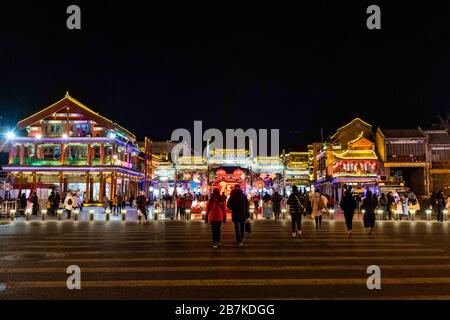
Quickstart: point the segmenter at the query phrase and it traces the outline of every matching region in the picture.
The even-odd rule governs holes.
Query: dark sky
[[[167,1],[165,5],[139,1],[38,1],[15,1],[0,10],[0,113],[6,121],[13,123],[61,98],[67,89],[76,98],[98,112],[121,124],[141,138],[146,135],[156,140],[167,140],[175,128],[193,128],[193,120],[203,120],[203,128],[281,128],[281,145],[290,149],[306,149],[306,144],[320,139],[320,127],[327,136],[357,115],[375,126],[402,128],[426,127],[435,122],[438,114],[446,115],[450,105],[450,6],[443,3],[377,2],[359,1],[352,5],[343,1],[314,1],[315,5],[292,7],[274,3],[257,3],[244,7],[238,3],[213,1],[214,5],[191,7]],[[82,9],[82,31],[71,31],[66,28],[66,7],[77,3]],[[382,30],[367,30],[366,25],[368,4],[379,4],[382,14]]]

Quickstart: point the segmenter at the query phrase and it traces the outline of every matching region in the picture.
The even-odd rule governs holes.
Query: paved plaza
[[[354,234],[350,237],[346,234],[344,221],[325,220],[321,230],[316,231],[312,220],[306,219],[303,224],[303,239],[291,239],[290,221],[253,220],[253,233],[247,234],[242,249],[235,246],[233,225],[227,222],[223,229],[223,248],[212,249],[210,226],[198,220],[184,221],[162,220],[139,224],[135,221],[17,221],[0,227],[0,280],[3,289],[0,293],[0,299],[270,299],[450,299],[450,249],[449,224],[423,221],[378,221],[375,234],[367,235],[360,221],[355,222]],[[70,265],[78,265],[81,269],[81,290],[68,290],[66,284],[68,276],[65,269]],[[369,265],[378,265],[381,269],[381,290],[369,290],[366,285],[368,275],[366,271]]]

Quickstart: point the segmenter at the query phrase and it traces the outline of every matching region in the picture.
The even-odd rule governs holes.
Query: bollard
[[[89,219],[90,221],[94,221],[95,210],[89,210]],[[106,212],[110,211],[111,210],[107,209]]]
[[[334,220],[334,214],[335,210],[333,209],[329,209],[328,212],[329,210],[330,220]]]
[[[25,212],[26,221],[29,221],[31,216],[31,209],[27,209]]]
[[[411,220],[411,221],[415,221],[416,211],[417,210],[410,210]]]
[[[78,219],[79,214],[79,210],[74,210],[73,215],[75,221],[79,220]]]
[[[191,218],[191,210],[189,209],[187,209],[185,210],[186,214],[186,220],[190,220]]]
[[[281,208],[282,218],[283,220],[286,219],[286,213],[287,211],[284,207],[282,210]]]
[[[41,217],[42,221],[45,221],[46,219],[47,211],[48,210],[45,209],[41,210]]]
[[[159,211],[158,209],[154,209],[153,212],[153,216],[154,220],[158,220]],[[140,217],[139,218],[140,220]]]
[[[251,208],[249,210],[250,215],[250,219],[253,220],[254,218],[254,214],[253,216],[254,212],[254,210],[255,209]]]
[[[383,212],[385,211],[381,210],[377,210],[377,212],[379,215],[379,220],[383,220]]]
[[[444,221],[447,221],[448,219],[448,210],[446,209],[444,210],[443,211],[444,217]]]
[[[10,220],[13,221],[15,220],[16,211],[15,209],[11,209],[10,212]]]
[[[63,210],[62,209],[58,209],[60,210],[57,210],[57,217],[60,222],[62,219]]]
[[[428,209],[425,211],[427,216],[427,221],[431,221],[431,218],[432,210]]]
[[[110,213],[111,213],[110,209],[106,209],[105,213],[106,217],[106,221],[109,221],[110,219]],[[90,210],[94,212],[96,211],[92,210]],[[93,214],[92,215],[93,217]],[[93,218],[92,219],[93,221]]]
[[[202,210],[201,212],[202,216],[202,220],[205,221],[206,219],[206,211]]]
[[[395,220],[398,221],[400,217],[400,212],[397,210],[394,211]]]
[[[127,210],[125,209],[123,209],[121,213],[122,215],[122,221],[126,221],[126,216]]]

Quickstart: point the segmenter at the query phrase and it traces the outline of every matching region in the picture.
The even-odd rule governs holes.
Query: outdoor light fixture
[[[6,134],[7,139],[14,139],[15,137],[15,133],[12,131],[8,131]]]
[[[126,221],[126,217],[127,211],[126,209],[123,209],[121,213],[122,213],[122,221]]]
[[[36,139],[41,139],[42,137],[42,135],[40,134],[36,134],[35,138],[36,136]]]
[[[109,138],[114,139],[116,138],[116,133],[112,132],[111,131],[108,135]]]
[[[57,216],[59,221],[61,221],[62,217],[63,211],[64,210],[61,209],[57,210]]]
[[[15,220],[16,210],[14,209],[12,209],[8,212],[10,212],[10,220],[13,220],[11,221]]]
[[[286,214],[287,211],[284,207],[282,210],[281,208],[282,218],[284,221]]]
[[[328,212],[329,210],[330,220],[334,220],[334,216],[335,210],[333,209],[329,209]]]
[[[109,221],[110,219],[110,215],[111,211],[110,209],[106,209],[105,213],[106,215],[106,221]],[[93,216],[95,212],[94,210],[90,210],[90,214],[92,215],[92,219],[90,220],[93,220]]]
[[[78,220],[79,210],[74,210],[74,220],[77,221]]]
[[[89,210],[89,219],[90,221],[94,221],[94,218],[95,210]],[[109,211],[109,209],[105,210],[108,211]]]
[[[448,210],[446,209],[444,210],[443,211],[444,217],[444,221],[447,221],[448,215]]]
[[[410,210],[411,218],[412,221],[415,221],[416,210]]]
[[[253,216],[254,210],[251,206],[249,210],[250,216],[250,218],[253,219]]]
[[[47,210],[48,209],[44,209],[42,210],[41,211],[41,217],[42,221],[46,220]]]
[[[68,137],[68,136],[65,132],[62,136],[63,139],[67,139]]]
[[[26,209],[25,213],[26,219],[26,221],[29,221],[31,216],[31,209]]]
[[[432,210],[428,209],[425,211],[427,215],[427,220],[430,221],[431,219]]]
[[[153,212],[153,214],[154,220],[158,220],[159,209],[158,211],[158,209],[154,209]]]
[[[383,220],[383,213],[384,211],[380,209],[378,210],[377,211],[377,212],[380,216],[380,220]]]

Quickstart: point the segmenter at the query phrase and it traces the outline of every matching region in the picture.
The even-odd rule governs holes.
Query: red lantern
[[[239,177],[240,177],[245,173],[240,169],[236,169],[235,171],[234,169],[233,175]]]
[[[226,175],[226,171],[222,169],[220,169],[216,171],[216,176],[221,177],[225,176]]]
[[[258,180],[256,183],[256,187],[259,189],[263,189],[264,187],[264,182],[262,180]]]

